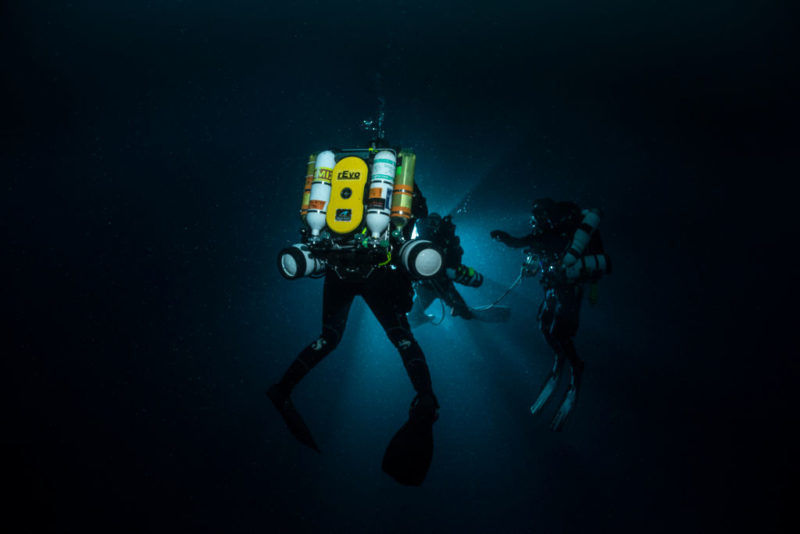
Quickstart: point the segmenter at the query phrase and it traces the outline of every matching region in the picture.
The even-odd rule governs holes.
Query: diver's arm
[[[506,232],[499,230],[493,230],[490,234],[493,239],[501,242],[507,246],[515,249],[529,247],[533,245],[535,241],[534,235],[530,234],[526,236],[518,238],[512,236]]]
[[[445,272],[448,278],[460,284],[472,287],[479,287],[483,282],[483,275],[474,269],[463,264],[459,264],[456,268],[447,268]]]

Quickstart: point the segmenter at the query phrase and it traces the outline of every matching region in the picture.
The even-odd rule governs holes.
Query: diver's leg
[[[552,328],[555,316],[554,311],[554,302],[548,293],[541,303],[538,316],[540,329],[548,345],[553,349],[554,355],[554,362],[550,372],[541,387],[539,394],[530,409],[533,415],[539,413],[544,407],[552,395],[557,386],[564,360],[561,347],[551,333]]]
[[[331,276],[326,278],[323,294],[323,331],[321,336],[302,351],[286,371],[282,379],[267,390],[267,396],[278,410],[292,435],[305,445],[319,452],[320,450],[299,413],[295,408],[290,396],[292,389],[309,371],[337,346],[345,327],[348,312],[354,296],[352,289]]]
[[[400,271],[387,271],[373,274],[374,278],[362,294],[364,299],[398,351],[414,388],[421,400],[421,404],[416,409],[421,415],[424,410],[430,410],[430,416],[435,418],[437,404],[433,393],[430,372],[423,353],[412,333],[406,315],[411,306],[411,294],[410,283]]]
[[[409,377],[417,394],[410,406],[409,419],[392,438],[384,454],[382,469],[400,484],[417,486],[423,483],[431,464],[433,453],[433,424],[438,417],[438,403],[432,389],[430,373],[423,354],[410,329],[406,314],[411,307],[410,284],[403,274],[397,271],[389,271],[376,276],[362,295],[400,354]]]
[[[325,279],[323,291],[323,305],[322,332],[320,336],[306,347],[301,352],[288,368],[281,380],[277,385],[285,395],[289,395],[294,387],[298,384],[303,377],[338,345],[344,332],[349,311],[355,295],[352,284],[339,279],[334,273],[330,273]]]
[[[386,332],[390,340],[397,349],[401,357],[413,387],[418,394],[433,394],[432,385],[430,374],[424,355],[418,343],[411,332],[409,324],[404,314],[389,310],[390,304],[380,303],[369,303],[372,310]]]

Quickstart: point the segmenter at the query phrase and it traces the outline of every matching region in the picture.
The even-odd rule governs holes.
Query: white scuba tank
[[[600,215],[598,210],[594,209],[584,209],[582,212],[583,218],[576,231],[567,251],[564,256],[562,263],[565,267],[569,267],[576,263],[583,253],[600,221]]]
[[[331,190],[331,180],[335,163],[335,157],[333,151],[324,151],[317,155],[315,166],[314,177],[311,187],[308,211],[306,218],[306,222],[311,230],[312,236],[318,236],[320,232],[326,225],[326,217],[328,204],[330,200]]]
[[[394,153],[389,151],[379,151],[373,161],[372,174],[369,189],[369,195],[366,203],[367,209],[366,224],[372,238],[378,238],[386,230],[390,221],[392,194],[396,168],[396,157]]]
[[[608,257],[604,254],[592,254],[581,257],[578,261],[565,268],[565,275],[568,280],[575,280],[579,278],[587,278],[594,279],[598,278],[604,274],[610,274],[611,270],[611,265]]]

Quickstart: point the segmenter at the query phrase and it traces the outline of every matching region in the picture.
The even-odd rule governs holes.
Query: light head
[[[556,226],[555,217],[555,212],[556,204],[552,199],[546,198],[535,199],[532,205],[530,221],[532,229],[532,233],[536,235],[540,235],[553,230]]]

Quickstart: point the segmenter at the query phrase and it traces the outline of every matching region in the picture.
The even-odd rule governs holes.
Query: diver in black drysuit
[[[532,231],[528,236],[516,238],[501,230],[491,231],[491,237],[513,248],[525,248],[528,256],[525,266],[525,274],[532,276],[541,274],[540,282],[545,292],[538,314],[539,325],[544,338],[555,354],[554,364],[531,410],[533,414],[539,413],[551,396],[557,384],[565,360],[570,363],[571,376],[566,395],[551,424],[552,430],[560,430],[577,401],[584,365],[576,351],[573,339],[577,333],[581,303],[584,292],[584,284],[588,282],[593,284],[605,273],[610,273],[610,260],[603,252],[602,240],[595,226],[600,217],[598,211],[582,210],[572,202],[555,202],[550,199],[540,199],[534,202],[531,219]],[[577,251],[573,248],[576,234],[584,237],[582,250]],[[585,224],[586,217],[594,217],[595,228]],[[595,303],[594,290],[589,303]]]
[[[442,251],[444,263],[441,273],[431,279],[419,280],[414,283],[416,295],[413,306],[407,317],[412,327],[432,321],[433,317],[424,312],[436,298],[442,299],[451,309],[451,314],[466,319],[475,318],[475,314],[470,309],[454,285],[454,281],[471,287],[479,287],[483,282],[483,276],[472,268],[462,264],[463,249],[460,245],[460,239],[455,234],[455,227],[450,216],[441,217],[438,213],[432,213],[426,217],[417,220],[416,227],[419,237],[433,242]]]
[[[352,265],[343,260],[338,265],[330,261],[325,276],[323,294],[322,334],[305,348],[290,365],[279,382],[268,389],[267,395],[280,412],[293,435],[304,444],[319,452],[318,447],[301,417],[294,407],[290,397],[292,390],[312,368],[337,347],[342,338],[353,299],[358,295],[362,296],[399,352],[408,375],[417,394],[411,404],[409,421],[394,438],[384,457],[384,470],[402,484],[420,485],[427,472],[432,453],[432,440],[431,427],[438,417],[438,402],[433,392],[430,373],[423,352],[412,334],[406,315],[412,305],[413,291],[411,282],[405,271],[392,264],[380,265]],[[417,187],[413,199],[413,213],[418,216],[427,216],[426,201]],[[413,226],[412,220],[405,228],[409,235]]]
[[[505,322],[510,318],[510,308],[496,304],[477,307],[469,307],[455,286],[455,283],[476,288],[483,284],[484,276],[473,268],[461,263],[464,251],[460,244],[460,239],[455,233],[455,225],[449,216],[442,217],[436,213],[432,213],[427,217],[417,220],[416,227],[419,238],[431,241],[441,250],[444,260],[442,272],[433,278],[415,281],[414,286],[416,295],[412,309],[407,316],[412,327],[432,322],[435,317],[424,312],[436,298],[441,299],[451,310],[451,315],[461,317],[467,320],[473,319],[484,322]]]

